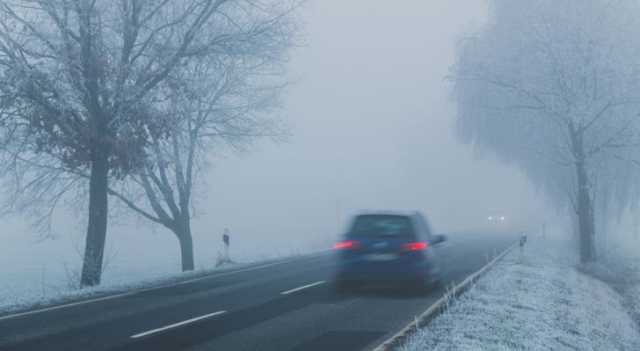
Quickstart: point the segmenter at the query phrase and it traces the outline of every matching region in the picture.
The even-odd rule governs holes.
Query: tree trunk
[[[190,220],[187,215],[187,218],[180,221],[181,223],[178,230],[174,231],[179,241],[180,246],[181,254],[182,271],[190,271],[194,270],[194,258],[193,243],[190,225]]]
[[[595,261],[595,226],[593,202],[589,189],[589,181],[586,166],[586,158],[583,139],[583,132],[576,129],[573,123],[569,123],[569,130],[575,162],[575,166],[577,185],[577,196],[575,204],[578,223],[579,247],[580,259],[581,263],[586,263]]]
[[[578,160],[576,163],[576,168],[578,192],[577,197],[577,210],[579,234],[580,259],[582,264],[595,261],[595,226],[593,204],[589,190],[587,172],[586,172],[584,160]]]
[[[89,191],[89,218],[81,279],[81,287],[100,285],[101,279],[104,250],[107,226],[108,208],[108,173],[109,171],[107,151],[105,145],[97,145],[93,153],[92,158]]]

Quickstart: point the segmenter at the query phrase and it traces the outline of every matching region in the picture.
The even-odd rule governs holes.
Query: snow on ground
[[[604,282],[581,273],[574,268],[574,258],[567,254],[568,251],[532,242],[523,253],[515,251],[509,255],[458,300],[448,310],[410,338],[406,344],[400,347],[400,351],[446,350],[640,350],[640,332],[625,308],[623,298]]]
[[[640,259],[637,252],[629,251],[627,248],[610,250],[604,255],[596,263],[583,266],[580,269],[586,273],[605,282],[616,290],[623,298],[624,305],[640,327]],[[638,246],[636,240],[635,245],[629,246],[634,248]]]
[[[627,297],[629,302],[629,306],[637,322],[640,324],[640,284],[635,284],[632,288],[628,290],[628,292],[625,296]]]

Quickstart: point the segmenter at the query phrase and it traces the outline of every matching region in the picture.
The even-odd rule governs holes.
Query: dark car
[[[428,288],[438,283],[441,276],[437,251],[437,246],[447,239],[442,235],[434,235],[425,217],[419,212],[406,213],[386,212],[366,213],[355,216],[348,231],[344,236],[342,241],[335,244],[334,248],[337,252],[339,262],[335,277],[335,287],[339,290],[351,289],[366,283],[384,283],[393,285],[412,286],[423,288]]]

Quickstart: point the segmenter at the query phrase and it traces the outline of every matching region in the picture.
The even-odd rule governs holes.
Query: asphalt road
[[[375,288],[344,295],[333,294],[330,282],[335,263],[333,254],[323,254],[288,261],[267,263],[211,275],[206,278],[174,286],[128,294],[120,297],[10,318],[0,317],[0,350],[76,350],[81,351],[124,350],[258,350],[263,351],[366,350],[374,347],[395,333],[443,295],[445,289],[439,288],[427,294],[419,294]],[[478,234],[451,234],[447,243],[440,248],[445,274],[444,285],[454,284],[487,264],[488,258],[512,244],[515,236],[503,234]]]

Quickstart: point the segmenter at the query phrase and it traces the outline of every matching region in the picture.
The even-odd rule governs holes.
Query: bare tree
[[[144,168],[148,148],[166,136],[172,124],[165,116],[170,95],[164,83],[174,70],[187,64],[192,60],[232,49],[227,31],[216,31],[217,26],[226,26],[233,21],[227,11],[249,10],[261,4],[257,1],[241,1],[223,0],[191,0],[179,1],[157,0],[0,0],[0,109],[0,125],[3,135],[1,144],[8,166],[19,174],[21,190],[16,192],[19,196],[34,195],[28,189],[36,183],[35,193],[50,194],[42,180],[29,181],[34,176],[57,185],[52,190],[64,190],[55,179],[43,175],[48,168],[52,174],[87,176],[89,201],[87,233],[81,282],[82,286],[99,285],[107,227],[108,209],[108,191],[110,184]]]
[[[612,1],[592,0],[539,0],[523,3],[504,0],[492,0],[491,5],[491,20],[479,33],[464,40],[452,76],[455,85],[454,94],[458,107],[458,126],[464,139],[495,152],[505,160],[522,167],[532,180],[543,189],[556,204],[563,207],[567,204],[575,211],[579,236],[581,262],[588,262],[596,259],[596,218],[602,231],[610,215],[622,212],[629,204],[638,200],[638,168],[633,165],[640,151],[640,74],[637,58],[640,53],[640,41],[636,34],[640,29],[640,5],[630,0]]]
[[[144,168],[129,177],[129,181],[116,188],[110,189],[111,194],[139,215],[170,230],[177,238],[180,246],[183,271],[193,270],[194,266],[193,244],[191,226],[194,204],[193,195],[202,171],[207,168],[209,152],[226,148],[243,149],[257,138],[281,138],[285,132],[278,120],[272,114],[279,106],[279,97],[285,85],[281,81],[286,50],[291,44],[292,29],[288,18],[280,16],[276,22],[270,17],[260,23],[260,34],[256,37],[244,33],[237,38],[243,42],[254,41],[247,52],[222,53],[216,57],[210,57],[187,66],[171,75],[167,82],[171,97],[166,113],[174,117],[175,124],[169,129],[167,138],[153,139],[149,146],[149,158]],[[284,31],[283,26],[290,27]]]

